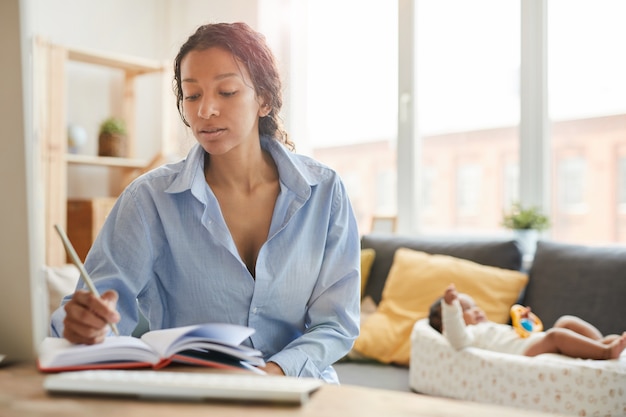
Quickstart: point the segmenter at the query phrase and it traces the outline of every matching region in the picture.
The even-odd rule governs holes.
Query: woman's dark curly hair
[[[275,57],[267,45],[263,35],[255,31],[246,24],[240,23],[219,23],[200,26],[181,47],[174,61],[174,83],[173,87],[177,100],[178,111],[185,125],[189,126],[183,111],[183,97],[181,81],[181,62],[188,53],[195,50],[204,50],[214,47],[218,47],[228,51],[233,54],[237,61],[245,66],[251,78],[256,95],[264,99],[265,103],[271,107],[268,115],[259,119],[259,134],[268,136],[286,145],[289,149],[294,150],[296,146],[289,140],[279,116],[282,105],[282,85]]]

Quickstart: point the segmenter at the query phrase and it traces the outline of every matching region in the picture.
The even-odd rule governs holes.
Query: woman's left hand
[[[277,375],[284,376],[285,374],[280,366],[274,362],[268,362],[264,368],[262,368],[267,374],[272,375]]]

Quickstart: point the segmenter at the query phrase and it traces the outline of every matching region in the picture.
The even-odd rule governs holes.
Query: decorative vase
[[[77,125],[68,125],[68,151],[71,153],[78,153],[80,149],[87,141],[87,134],[86,130],[82,127]]]
[[[99,136],[99,140],[98,155],[101,156],[122,157],[126,157],[126,144],[127,140],[126,135],[119,134],[115,133],[101,133]]]
[[[515,237],[520,246],[524,259],[532,259],[534,256],[539,235],[538,230],[534,229],[515,229],[514,232]]]

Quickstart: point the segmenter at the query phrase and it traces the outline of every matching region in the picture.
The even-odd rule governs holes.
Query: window
[[[427,233],[448,233],[462,231],[489,233],[499,230],[502,213],[502,184],[509,184],[502,169],[501,155],[507,153],[516,163],[518,151],[520,40],[520,14],[518,1],[487,0],[416,0],[414,24],[415,36],[415,93],[417,104],[416,123],[420,139],[421,161],[415,161],[422,170],[422,195],[427,189],[430,196],[417,223],[417,230]],[[427,173],[436,166],[438,176]],[[509,198],[516,194],[516,189],[510,192]]]
[[[557,164],[557,181],[558,209],[562,212],[572,214],[584,214],[586,210],[585,191],[585,181],[587,169],[587,165],[583,156],[571,156],[562,159]]]
[[[585,243],[626,242],[620,218],[622,204],[615,200],[623,196],[617,190],[624,190],[623,174],[620,174],[619,149],[626,149],[626,54],[619,53],[626,38],[626,27],[623,23],[626,15],[626,2],[619,0],[551,0],[548,4],[548,86],[551,129],[550,147],[556,164],[552,187],[556,202],[552,207],[553,227],[550,232],[554,239]]]
[[[425,215],[433,214],[435,193],[434,185],[437,181],[437,169],[433,166],[426,162],[423,168],[423,176],[421,194],[422,213]]]
[[[460,225],[465,219],[477,216],[479,214],[481,198],[482,178],[482,167],[477,164],[467,164],[457,167],[456,186],[456,209],[458,216]]]
[[[617,192],[616,194],[618,198],[617,205],[617,225],[616,230],[617,240],[621,242],[626,241],[626,147],[622,147],[619,152],[617,170]]]
[[[301,107],[303,114],[296,117],[308,127],[306,132],[308,144],[314,157],[337,171],[341,176],[350,178],[349,192],[361,233],[368,233],[374,216],[396,214],[396,151],[394,146],[397,127],[397,85],[398,81],[397,4],[388,0],[317,0],[304,2],[300,6],[306,8],[305,21],[301,28],[294,28],[305,40],[307,54],[302,69],[307,75],[305,89],[299,91],[306,98]],[[356,189],[360,190],[358,196],[351,193]],[[359,185],[354,180],[357,172]],[[297,146],[299,138],[295,138]]]
[[[354,204],[362,234],[369,231],[371,220],[381,210],[397,210],[399,232],[452,233],[466,230],[475,233],[505,233],[501,226],[502,213],[514,201],[531,197],[549,209],[553,226],[547,233],[551,239],[582,243],[626,241],[626,183],[624,163],[626,142],[626,54],[621,53],[626,35],[626,2],[619,0],[542,0],[533,3],[516,0],[370,0],[290,2],[304,10],[305,22],[291,29],[296,43],[291,75],[300,91],[291,98],[305,101],[288,119],[302,130],[296,139],[300,151],[304,136],[313,156],[350,178]],[[521,33],[538,35],[542,45],[547,45],[547,74],[532,74],[522,65]],[[520,137],[535,127],[519,118],[521,109],[547,107],[547,129],[521,145]],[[535,13],[545,15],[547,31],[537,31]],[[536,76],[539,82],[529,84],[535,96],[528,102],[526,81]],[[404,79],[406,66],[411,66],[411,80]],[[528,169],[542,163],[542,170]],[[405,153],[407,141],[414,147]],[[548,167],[543,169],[545,150]],[[397,184],[397,190],[391,190],[389,184]],[[398,204],[384,204],[387,198]]]
[[[626,156],[621,156],[618,161],[617,185],[618,205],[618,212],[626,214]]]
[[[387,169],[377,173],[375,185],[376,194],[375,209],[375,215],[395,215],[396,211],[395,196],[396,185],[395,180],[396,176],[394,171]]]
[[[517,160],[510,159],[506,159],[504,165],[502,192],[503,199],[502,200],[502,209],[504,213],[510,208],[513,203],[519,201],[519,165]]]

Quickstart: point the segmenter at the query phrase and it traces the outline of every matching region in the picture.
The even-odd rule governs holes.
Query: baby
[[[520,337],[512,326],[492,322],[488,320],[483,310],[478,307],[469,295],[457,292],[454,284],[450,284],[442,297],[435,301],[430,308],[429,321],[432,327],[443,334],[456,350],[471,346],[498,352],[534,356],[544,353],[557,353],[576,358],[602,360],[617,359],[626,347],[626,331],[620,335],[611,335],[603,336],[599,330],[592,325],[577,317],[569,315],[560,317],[551,329],[543,332],[534,332],[524,338]]]

